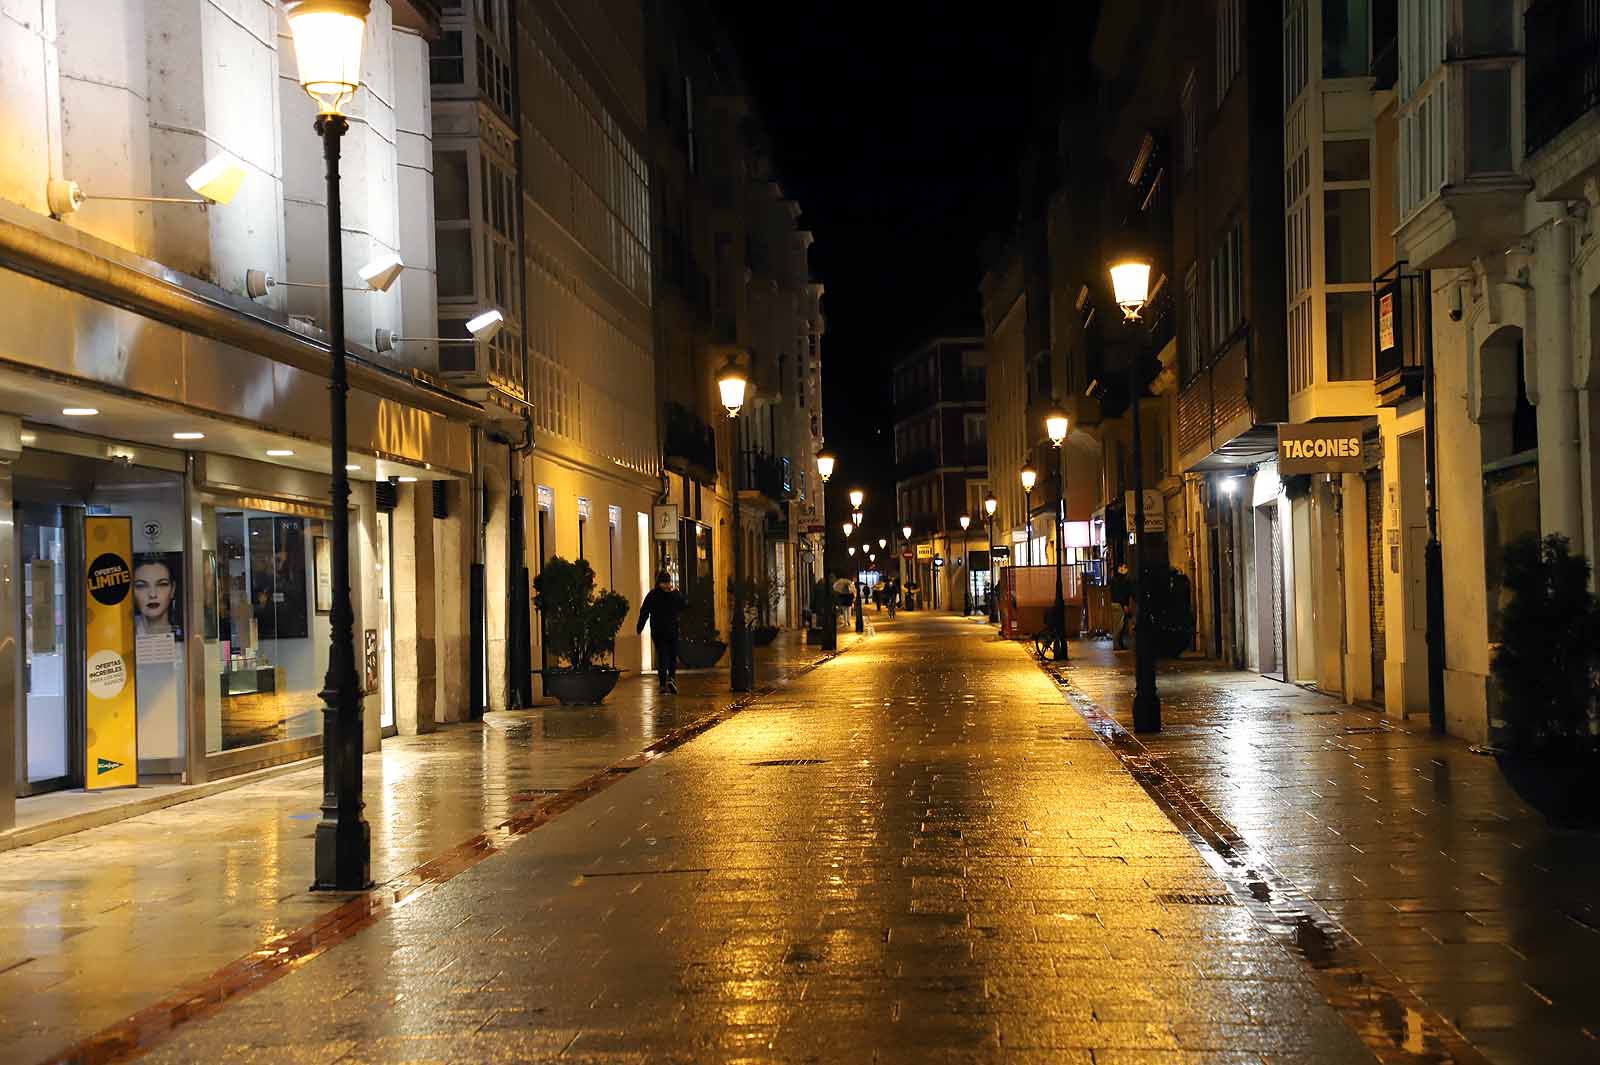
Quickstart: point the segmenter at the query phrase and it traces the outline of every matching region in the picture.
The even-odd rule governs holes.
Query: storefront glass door
[[[378,570],[377,592],[379,599],[378,609],[381,697],[380,726],[384,736],[396,733],[394,667],[393,527],[392,513],[380,510],[376,515]]]
[[[77,669],[68,667],[74,660],[79,605],[68,595],[70,567],[82,512],[72,508],[23,503],[16,508],[22,589],[21,603],[22,667],[19,677],[24,710],[18,731],[19,793],[25,795],[82,785],[81,737],[77,715]]]

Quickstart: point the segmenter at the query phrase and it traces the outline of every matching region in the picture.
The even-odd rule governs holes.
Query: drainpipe
[[[1418,333],[1429,339],[1425,349],[1423,382],[1424,404],[1424,445],[1427,542],[1424,552],[1425,602],[1428,696],[1430,731],[1436,735],[1445,735],[1446,729],[1444,674],[1445,668],[1444,623],[1444,581],[1441,544],[1439,540],[1437,506],[1437,414],[1434,348],[1431,318],[1431,300],[1418,300],[1428,318]]]

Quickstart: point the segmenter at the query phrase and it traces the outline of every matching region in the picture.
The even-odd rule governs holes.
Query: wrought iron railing
[[[693,412],[679,404],[668,402],[664,404],[665,424],[665,453],[668,458],[677,458],[704,474],[714,478],[717,468],[717,450],[714,430]]]
[[[1539,0],[1525,12],[1526,91],[1525,142],[1529,156],[1556,137],[1564,129],[1600,103],[1600,0]]]

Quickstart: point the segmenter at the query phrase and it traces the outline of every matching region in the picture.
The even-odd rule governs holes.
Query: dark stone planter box
[[[562,705],[599,705],[618,683],[620,672],[614,669],[604,669],[579,672],[556,671],[548,670],[542,672],[545,693],[558,699]]]
[[[700,669],[714,667],[725,653],[727,646],[724,641],[694,641],[680,639],[678,646],[678,660],[681,668],[690,669]]]
[[[751,638],[754,646],[759,647],[767,646],[775,641],[780,631],[777,627],[765,626],[758,626],[751,629]]]
[[[1519,797],[1554,824],[1575,827],[1600,827],[1600,755],[1575,755],[1565,758],[1544,759],[1503,751],[1496,754],[1496,760],[1507,782]]]

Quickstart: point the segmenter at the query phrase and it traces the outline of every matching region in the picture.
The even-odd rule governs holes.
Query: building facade
[[[893,366],[894,440],[898,525],[911,528],[910,538],[900,543],[905,583],[916,582],[918,607],[946,611],[976,610],[990,595],[991,574],[983,502],[989,490],[987,383],[989,376],[985,343],[982,337],[943,337],[931,341]],[[884,550],[873,539],[869,546],[879,557],[878,569],[890,569]],[[969,528],[962,529],[961,518],[968,518]]]
[[[388,731],[423,731],[466,706],[460,626],[441,622],[442,605],[465,591],[439,562],[440,546],[471,532],[463,513],[481,407],[438,383],[428,344],[384,346],[377,337],[432,336],[436,297],[432,215],[431,124],[426,73],[439,15],[429,4],[376,2],[365,35],[365,84],[352,102],[341,187],[347,277],[338,279],[350,340],[351,511],[335,516],[328,507],[326,196],[313,105],[298,84],[287,26],[275,4],[227,12],[211,3],[44,2],[0,20],[7,99],[6,132],[16,149],[0,165],[0,283],[10,308],[0,369],[1,504],[0,561],[24,578],[0,586],[0,749],[0,828],[12,824],[15,798],[57,789],[156,782],[195,783],[319,753],[329,626],[329,523],[347,520],[368,750]]]

